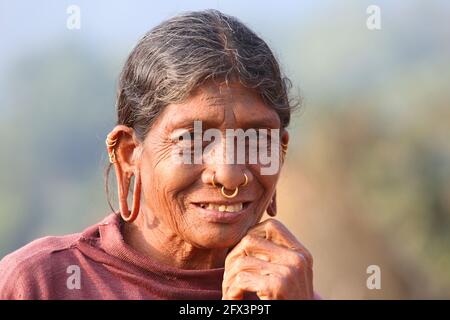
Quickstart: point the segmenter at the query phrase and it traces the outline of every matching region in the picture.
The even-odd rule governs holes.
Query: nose
[[[204,173],[203,182],[210,185],[216,185],[216,187],[220,187],[224,186],[227,190],[234,190],[239,187],[245,184],[246,182],[249,183],[253,180],[253,175],[247,170],[243,166],[226,164],[214,166],[215,168]]]

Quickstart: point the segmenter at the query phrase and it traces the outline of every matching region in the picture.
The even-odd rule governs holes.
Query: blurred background
[[[450,298],[450,1],[440,1],[349,1],[161,1],[157,3],[140,1],[0,1],[0,258],[37,237],[78,232],[102,219],[109,211],[103,186],[103,174],[107,161],[103,139],[115,123],[115,90],[117,78],[129,52],[143,34],[158,23],[182,11],[215,8],[239,18],[265,39],[275,52],[286,75],[292,79],[294,86],[292,93],[303,97],[303,106],[294,116],[291,127],[291,144],[278,190],[279,216],[315,256],[315,289],[326,299],[383,299]],[[381,290],[369,290],[366,285],[368,265],[378,265],[381,269]],[[380,6],[381,30],[369,30],[366,25],[368,5]],[[81,12],[80,29],[67,29],[67,7],[77,5]]]

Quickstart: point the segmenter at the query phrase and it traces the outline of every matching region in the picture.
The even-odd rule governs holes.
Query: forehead
[[[280,128],[280,121],[278,115],[273,108],[265,104],[256,91],[235,83],[219,85],[208,83],[195,90],[187,100],[182,103],[172,104],[166,107],[163,116],[167,126],[172,127],[181,127],[191,125],[195,120],[199,120],[211,126],[220,127],[257,127]]]

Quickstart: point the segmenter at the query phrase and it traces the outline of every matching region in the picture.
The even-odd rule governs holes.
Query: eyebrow
[[[278,128],[281,124],[279,120],[278,122],[278,115],[276,115],[276,120],[273,116],[263,115],[258,115],[258,117],[249,121],[249,123],[244,127],[249,128],[265,128],[263,127],[272,128]],[[222,106],[224,102],[225,98],[218,96],[207,96],[207,97],[203,99],[208,102],[210,106]]]
[[[253,120],[251,120],[244,126],[247,128],[266,128],[275,129],[280,127],[280,121],[278,121],[271,117],[266,117],[262,118],[258,118]]]
[[[255,113],[251,118],[247,119],[242,127],[243,129],[258,128],[276,129],[281,127],[281,122],[278,115],[274,109],[274,113],[266,114]],[[171,120],[171,125],[178,128],[189,128],[193,127],[194,121],[202,121],[203,127],[211,128],[216,127],[220,125],[219,119],[203,119],[199,115],[193,118],[180,117],[174,116]],[[225,98],[218,96],[212,95],[201,98],[211,106],[223,106]]]
[[[172,118],[170,122],[170,126],[176,128],[193,128],[195,120],[196,121],[200,121],[202,122],[202,126],[203,128],[208,127],[215,127],[220,125],[220,121],[217,119],[212,120],[210,119],[204,119],[200,116],[192,117],[194,118],[186,117],[176,117],[176,116]]]
[[[268,116],[262,116],[258,115],[258,116],[245,122],[241,129],[250,129],[252,128],[257,129],[261,128],[272,129],[276,129],[280,128],[280,121],[276,118]],[[201,119],[201,117],[197,117],[193,118],[185,118],[180,121],[176,121],[172,122],[172,126],[179,128],[192,128],[195,121],[202,121],[202,125],[203,129],[208,128],[214,128],[219,126],[221,124],[217,120],[205,119]]]

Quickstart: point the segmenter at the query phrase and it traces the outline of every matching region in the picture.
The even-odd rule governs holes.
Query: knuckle
[[[247,235],[243,237],[241,241],[242,242],[242,246],[245,248],[252,246],[256,241],[255,237],[251,235]]]
[[[225,269],[229,268],[230,265],[234,259],[234,256],[232,255],[228,255],[225,259]]]
[[[273,279],[273,287],[277,293],[281,292],[285,284],[286,280],[286,278],[275,275],[274,274],[272,281]]]
[[[313,267],[314,260],[312,255],[309,253],[308,252],[308,256],[307,259],[308,263],[311,268]]]
[[[292,268],[287,268],[284,272],[285,276],[274,276],[273,279],[273,289],[272,294],[274,299],[287,299],[288,296],[289,286],[293,278],[296,273],[294,269]]]
[[[266,281],[260,285],[257,291],[257,294],[260,295],[264,296],[264,299],[274,300],[277,296],[279,291],[276,284],[275,283],[275,277],[271,276],[271,277],[270,281]]]
[[[289,279],[293,277],[296,272],[297,271],[293,268],[288,266],[282,266],[280,269],[280,273],[283,279]]]
[[[312,267],[313,263],[313,257],[311,253],[308,251],[306,250],[300,254],[304,257],[305,263],[311,267]]]
[[[276,220],[271,218],[271,219],[266,220],[265,228],[266,227],[268,229],[278,229],[280,224],[280,222]]]
[[[247,276],[247,273],[245,272],[241,272],[236,275],[236,280],[238,283],[242,283],[246,280]]]
[[[299,269],[304,268],[307,263],[306,259],[304,255],[300,253],[298,253],[294,255],[293,262],[295,268]]]
[[[241,257],[243,256],[239,257],[238,257],[235,262],[235,267],[239,269],[243,269],[244,268],[246,264],[246,260],[245,257]]]

